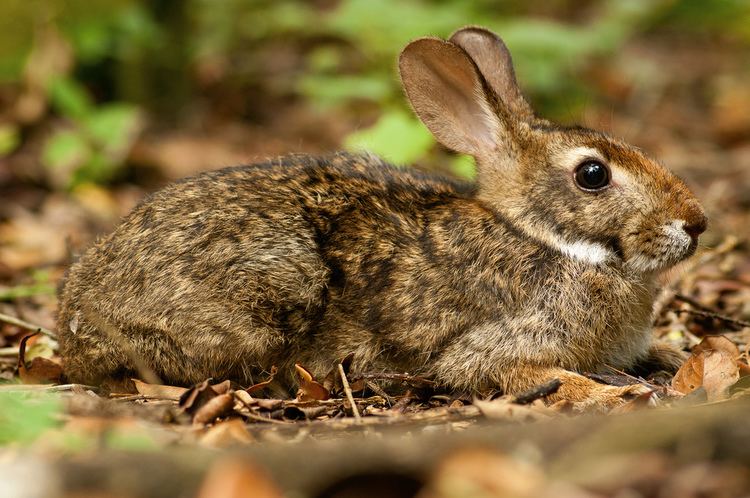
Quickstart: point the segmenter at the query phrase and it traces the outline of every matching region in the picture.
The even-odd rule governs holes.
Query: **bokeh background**
[[[465,24],[481,24],[500,33],[513,53],[522,87],[540,115],[568,124],[578,123],[610,132],[643,147],[686,178],[706,204],[713,224],[703,243],[712,245],[728,234],[746,236],[750,193],[750,2],[742,0],[496,1],[398,0],[2,0],[0,14],[0,310],[52,328],[55,285],[69,261],[97,235],[107,231],[147,193],[172,180],[201,171],[291,153],[366,148],[400,164],[411,164],[470,179],[475,172],[471,160],[442,150],[411,113],[400,89],[395,63],[399,50],[411,39],[426,35],[446,36]],[[20,331],[5,324],[0,347],[16,344]]]

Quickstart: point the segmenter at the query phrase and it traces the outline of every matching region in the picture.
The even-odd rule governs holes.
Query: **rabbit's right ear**
[[[402,52],[399,59],[399,68],[404,88],[415,112],[440,142],[447,147],[456,151],[474,156],[479,159],[491,156],[498,148],[503,126],[489,95],[486,84],[475,64],[463,49],[452,43],[434,38],[423,38],[411,42]]]

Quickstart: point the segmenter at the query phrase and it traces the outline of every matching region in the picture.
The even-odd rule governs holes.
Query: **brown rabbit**
[[[631,368],[645,360],[673,367],[680,354],[652,343],[651,321],[657,274],[691,255],[707,222],[700,204],[681,181],[636,148],[590,129],[561,127],[536,118],[517,87],[509,51],[496,35],[478,27],[460,29],[447,41],[428,37],[411,42],[400,55],[399,67],[406,92],[417,114],[443,145],[477,158],[478,183],[468,184],[392,167],[374,156],[339,154],[323,157],[298,156],[202,174],[168,186],[139,205],[113,233],[99,241],[71,267],[61,295],[58,328],[67,375],[71,381],[93,384],[125,378],[150,369],[166,382],[186,385],[211,377],[249,384],[274,364],[287,371],[298,361],[320,376],[351,352],[359,369],[431,375],[446,388],[474,392],[498,386],[511,394],[556,377],[564,383],[554,398],[614,405],[639,388],[598,385],[579,373]]]

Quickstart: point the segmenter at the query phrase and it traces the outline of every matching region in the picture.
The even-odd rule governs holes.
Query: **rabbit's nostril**
[[[690,236],[693,241],[697,241],[698,237],[706,230],[707,226],[707,219],[704,214],[700,216],[690,222],[686,222],[683,226],[684,231]]]

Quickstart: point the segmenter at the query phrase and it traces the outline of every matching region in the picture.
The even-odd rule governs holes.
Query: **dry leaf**
[[[228,413],[234,407],[234,398],[231,392],[217,395],[208,401],[195,411],[193,418],[193,423],[197,425],[209,424],[219,417]]]
[[[546,419],[550,417],[546,409],[541,409],[537,406],[532,404],[528,405],[521,405],[514,403],[510,397],[504,396],[491,401],[476,399],[472,402],[481,412],[487,418],[491,419],[531,421]]]
[[[735,359],[740,356],[740,352],[736,344],[726,337],[721,335],[715,336],[707,336],[703,338],[701,342],[692,349],[692,353],[696,354],[705,351],[716,351],[723,352]]]
[[[24,336],[20,343],[17,367],[19,376],[22,382],[26,384],[36,384],[59,383],[63,374],[62,366],[55,362],[49,359],[41,357],[35,357],[27,367],[25,358],[27,342],[31,338],[36,336],[40,333],[38,332]]]
[[[139,394],[153,398],[176,401],[179,401],[182,396],[189,390],[183,387],[164,385],[150,384],[137,379],[131,379],[136,389]]]
[[[731,341],[722,336],[707,336],[694,349],[690,356],[675,375],[672,381],[672,388],[687,395],[700,387],[705,389],[709,401],[726,399],[728,394],[728,388],[739,380],[740,370],[738,359],[739,350]]]
[[[275,376],[277,372],[277,367],[272,365],[268,379],[264,381],[255,384],[244,390],[249,394],[252,394],[264,389],[272,383]]]
[[[330,398],[330,394],[329,391],[314,379],[311,373],[302,366],[298,364],[295,364],[295,369],[299,379],[299,389],[297,392],[297,400],[301,401],[320,400],[326,400]]]
[[[266,410],[271,411],[281,408],[283,404],[283,401],[279,399],[261,399],[255,398],[255,402],[259,408]]]
[[[735,359],[723,352],[714,351],[700,354],[705,354],[704,367],[703,386],[707,393],[708,400],[713,401],[728,398],[728,389],[739,380],[739,368]]]
[[[231,387],[231,381],[227,380],[217,384],[214,384],[210,387],[218,394],[224,394],[230,391]]]
[[[629,413],[639,409],[656,406],[656,397],[654,396],[654,392],[647,392],[638,395],[633,399],[621,405],[615,407],[608,412],[611,414],[616,414]]]
[[[255,442],[253,438],[248,431],[243,420],[236,418],[231,419],[218,423],[207,429],[207,430],[200,440],[200,444],[213,448],[224,448],[241,444],[247,444]]]
[[[197,495],[198,498],[283,498],[282,493],[266,473],[252,463],[237,457],[232,457],[217,461],[210,469],[205,478]]]
[[[211,389],[209,385],[209,380],[206,380],[188,389],[179,399],[179,405],[181,409],[189,413],[193,413],[209,400],[216,396],[216,392]]]
[[[527,462],[486,449],[465,449],[450,453],[438,464],[424,489],[418,494],[419,498],[459,496],[487,496],[525,498],[542,496],[542,488],[546,481],[541,469]]]

